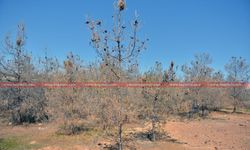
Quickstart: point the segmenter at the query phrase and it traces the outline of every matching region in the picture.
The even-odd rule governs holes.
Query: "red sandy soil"
[[[185,147],[189,149],[210,150],[250,150],[250,114],[236,114],[216,113],[212,113],[210,117],[207,119],[189,121],[179,122],[181,121],[173,122],[174,121],[169,122],[165,125],[165,129],[169,134],[172,137],[182,142],[186,142]]]

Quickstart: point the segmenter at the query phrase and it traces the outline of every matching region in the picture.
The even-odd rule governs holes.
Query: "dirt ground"
[[[186,143],[185,147],[189,149],[210,150],[250,150],[250,114],[236,114],[216,113],[212,113],[208,119],[179,122],[179,121],[176,122],[172,121],[167,123],[165,127],[170,136],[175,138],[181,141]]]
[[[250,114],[236,114],[220,113],[216,112],[211,114],[209,118],[205,119],[181,120],[175,118],[168,121],[166,125],[163,126],[165,131],[174,139],[175,139],[179,142],[163,141],[165,142],[136,141],[136,145],[137,149],[142,150],[163,150],[167,149],[172,150],[228,150],[250,150]],[[59,136],[55,134],[58,127],[58,125],[50,123],[51,124],[41,124],[25,126],[8,126],[1,124],[0,127],[0,150],[1,150],[1,141],[8,140],[12,140],[15,144],[14,146],[10,145],[7,149],[20,150],[32,149],[45,150],[94,150],[100,149],[97,144],[104,139],[102,139],[97,135],[101,134],[97,131],[92,131],[74,136]]]

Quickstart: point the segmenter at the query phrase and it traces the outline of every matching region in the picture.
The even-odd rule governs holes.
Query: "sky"
[[[140,67],[143,71],[148,69],[153,66],[155,61],[161,61],[165,69],[173,59],[178,65],[187,64],[193,59],[194,54],[205,52],[210,54],[213,59],[212,67],[218,70],[223,70],[225,65],[232,56],[241,56],[250,62],[250,0],[127,0],[127,7],[125,11],[127,19],[132,19],[136,11],[139,15],[142,22],[140,33],[141,37],[149,38],[150,40],[147,44],[147,50],[139,57]],[[17,24],[24,23],[26,27],[27,40],[26,47],[36,58],[44,55],[45,51],[51,56],[56,56],[60,60],[64,60],[69,51],[79,55],[87,63],[92,62],[97,60],[95,50],[89,45],[90,39],[90,33],[85,23],[87,15],[93,18],[103,20],[103,24],[107,26],[112,25],[113,5],[114,0],[21,0],[0,0],[0,40],[3,41],[5,36],[10,33],[15,37],[17,29]]]

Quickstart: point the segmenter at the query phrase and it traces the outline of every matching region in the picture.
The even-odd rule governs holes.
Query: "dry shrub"
[[[65,125],[60,126],[57,132],[55,132],[59,135],[75,135],[80,134],[84,132],[92,130],[93,129],[89,127],[84,123],[72,121],[68,122],[63,124]]]

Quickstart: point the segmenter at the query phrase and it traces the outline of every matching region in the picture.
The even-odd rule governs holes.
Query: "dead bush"
[[[81,133],[84,132],[91,130],[91,128],[86,126],[86,125],[82,123],[77,123],[72,122],[68,123],[63,124],[65,125],[60,126],[58,131],[57,132],[58,135],[76,135]]]

